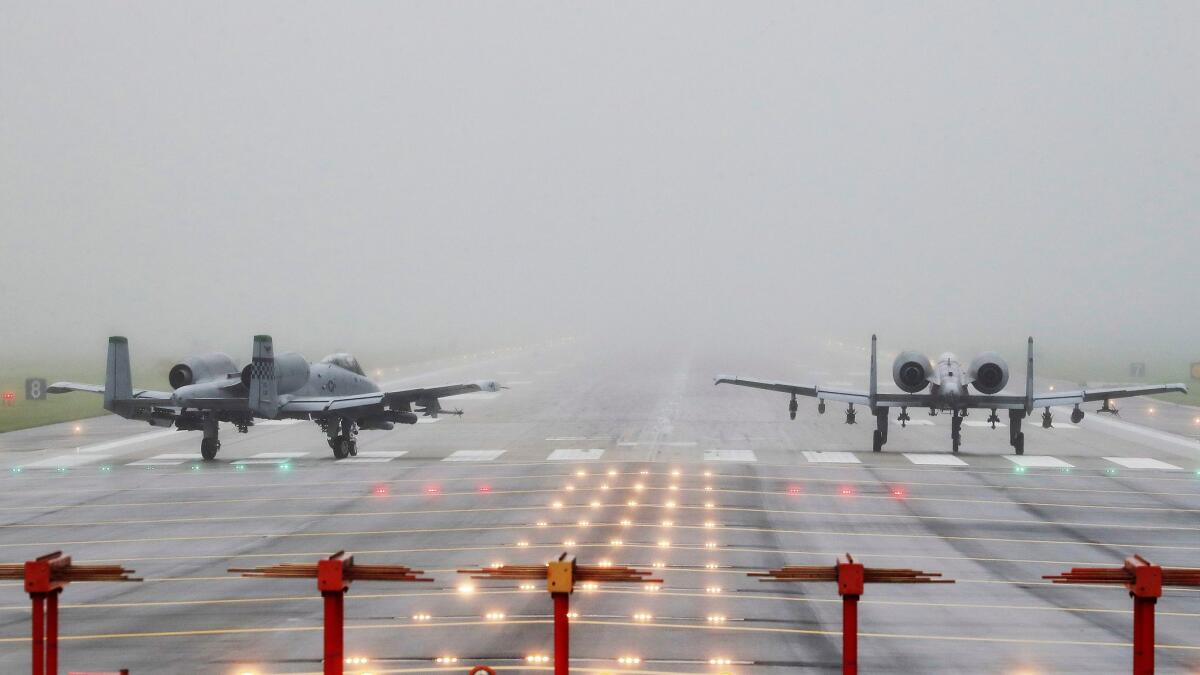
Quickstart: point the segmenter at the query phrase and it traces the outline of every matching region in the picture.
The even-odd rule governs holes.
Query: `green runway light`
[[[196,464],[194,464],[190,466],[191,470],[196,471],[200,470],[200,465]]]
[[[60,473],[66,473],[68,468],[64,467],[58,467],[57,466],[56,471]]]
[[[1023,466],[1015,466],[1013,472],[1019,474],[1023,474],[1026,472],[1026,468]]]
[[[1066,474],[1071,472],[1070,468],[1068,467],[1065,467],[1061,468],[1061,473],[1062,473]]]
[[[235,464],[233,468],[237,471],[244,471],[246,467],[242,464]]]
[[[284,463],[278,466],[281,471],[290,471],[292,467],[290,463]]]
[[[100,471],[103,472],[111,472],[112,468],[112,467],[108,465],[105,465],[100,467]]]
[[[22,468],[18,466],[14,467],[13,467],[9,470],[13,473],[20,473],[22,472]],[[1200,472],[1197,473],[1200,474]]]
[[[1105,471],[1106,474],[1111,475],[1116,475],[1118,471],[1114,468],[1107,468]]]

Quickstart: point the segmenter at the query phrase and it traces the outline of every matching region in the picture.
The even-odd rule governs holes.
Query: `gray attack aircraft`
[[[105,385],[58,382],[47,388],[50,393],[82,391],[104,394],[104,408],[125,418],[143,420],[154,426],[203,431],[201,454],[208,461],[215,458],[220,447],[219,422],[232,423],[240,433],[246,433],[256,419],[298,419],[314,421],[326,435],[335,459],[357,455],[357,434],[360,429],[391,430],[395,424],[415,424],[421,415],[436,418],[440,414],[462,415],[460,410],[443,410],[439,399],[478,391],[496,392],[500,388],[493,380],[424,388],[383,391],[366,376],[354,357],[345,353],[332,354],[313,364],[296,352],[275,353],[270,335],[254,336],[252,362],[240,370],[229,356],[217,352],[188,358],[170,368],[168,379],[172,393],[132,388],[128,342],[123,336],[109,338]]]
[[[877,419],[872,449],[879,453],[887,440],[890,407],[900,407],[897,420],[904,427],[909,420],[908,407],[928,408],[931,416],[948,411],[952,416],[951,436],[953,452],[958,452],[961,442],[963,420],[971,409],[991,410],[987,420],[994,430],[1000,419],[996,411],[1003,409],[1008,411],[1010,443],[1018,455],[1024,454],[1024,433],[1020,430],[1023,419],[1039,408],[1044,408],[1041,423],[1044,428],[1052,428],[1051,406],[1074,405],[1070,421],[1078,424],[1086,415],[1079,405],[1085,402],[1104,401],[1098,413],[1117,414],[1113,399],[1169,392],[1187,392],[1184,384],[1147,385],[1055,392],[1035,393],[1033,387],[1033,338],[1029,337],[1025,389],[1024,395],[1001,395],[1009,379],[1009,368],[1004,359],[994,352],[981,354],[965,367],[950,353],[945,353],[935,362],[915,351],[904,351],[893,362],[893,380],[902,393],[878,392],[876,337],[872,335],[869,391],[864,392],[718,375],[714,384],[731,384],[791,394],[789,407],[790,417],[794,420],[798,408],[797,395],[819,398],[818,412],[824,414],[827,400],[847,403],[846,424],[855,424],[855,405],[866,406]]]

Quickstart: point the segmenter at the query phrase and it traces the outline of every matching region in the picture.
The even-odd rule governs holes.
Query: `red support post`
[[[60,587],[49,592],[46,596],[46,675],[57,675],[58,659],[58,601],[61,591]]]
[[[854,561],[848,553],[838,558],[836,569],[839,595],[843,597],[843,675],[857,675],[858,669],[857,640],[858,636],[857,603],[864,590],[865,574],[863,565]]]
[[[1125,559],[1124,569],[1132,575],[1132,582],[1125,585],[1134,601],[1133,638],[1133,675],[1153,675],[1154,669],[1155,629],[1154,631],[1156,599],[1162,595],[1163,573],[1161,566],[1151,564],[1139,555]]]
[[[32,675],[44,675],[45,671],[45,646],[44,642],[45,630],[45,616],[46,594],[39,592],[30,593],[32,601]]]
[[[344,675],[344,598],[349,582],[345,577],[345,566],[352,563],[353,557],[346,558],[336,556],[317,562],[317,586],[324,599],[324,675]]]
[[[569,635],[569,594],[564,592],[556,592],[552,594],[554,609],[554,675],[569,675],[569,646],[570,642]]]

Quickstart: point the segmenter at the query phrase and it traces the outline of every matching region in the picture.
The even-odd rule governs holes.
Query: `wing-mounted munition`
[[[240,369],[227,355],[214,353],[190,357],[173,366],[167,374],[173,392],[133,389],[131,381],[128,342],[124,337],[110,337],[104,386],[59,381],[47,389],[51,393],[82,391],[104,394],[104,408],[126,418],[144,420],[155,426],[202,431],[201,456],[213,460],[220,448],[219,423],[233,423],[244,434],[256,419],[294,419],[314,421],[326,434],[336,459],[357,455],[357,434],[362,429],[389,430],[396,424],[415,424],[421,415],[463,414],[443,409],[439,399],[471,392],[500,390],[494,380],[399,390],[383,390],[368,378],[352,354],[334,353],[315,363],[294,352],[276,353],[271,336],[259,335],[254,337],[251,363]]]
[[[846,422],[853,425],[855,419],[855,405],[867,405],[876,419],[873,450],[879,452],[887,441],[889,408],[900,407],[898,419],[904,427],[909,420],[907,407],[928,407],[931,415],[943,412],[951,413],[952,450],[957,453],[961,444],[963,419],[972,408],[990,410],[988,420],[994,430],[1000,420],[997,410],[1008,410],[1009,441],[1017,455],[1024,453],[1024,434],[1021,429],[1023,420],[1037,408],[1043,408],[1042,425],[1048,429],[1052,424],[1051,406],[1074,405],[1070,421],[1078,424],[1085,416],[1079,404],[1089,401],[1104,401],[1098,412],[1116,412],[1112,399],[1160,393],[1188,391],[1184,384],[1164,384],[1117,388],[1083,389],[1075,391],[1035,393],[1033,375],[1033,338],[1028,339],[1024,395],[1002,393],[1009,383],[1010,372],[1007,362],[995,352],[980,354],[965,368],[952,353],[942,354],[935,363],[920,352],[904,351],[893,362],[893,380],[900,393],[878,392],[876,340],[872,335],[869,388],[867,392],[718,375],[715,384],[732,384],[790,394],[789,415],[794,420],[797,408],[796,396],[807,396],[819,399],[818,412],[824,413],[826,399],[848,403]]]

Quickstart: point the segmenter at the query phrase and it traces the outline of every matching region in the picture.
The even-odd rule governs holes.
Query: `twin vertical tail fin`
[[[877,397],[877,385],[878,381],[877,368],[877,336],[873,334],[871,340],[871,355],[870,372],[869,395],[869,402],[870,406],[874,411]]]
[[[103,407],[110,412],[120,413],[119,409],[133,397],[132,388],[130,360],[128,342],[125,337],[113,336],[109,338],[106,369],[105,384],[103,396]]]
[[[1025,410],[1027,414],[1031,413],[1033,409],[1034,383],[1034,366],[1033,339],[1031,335],[1028,339],[1027,364],[1027,375],[1025,399]]]
[[[275,375],[273,343],[270,335],[256,335],[254,338],[248,390],[249,406],[254,413],[269,418],[276,417],[280,406]]]

